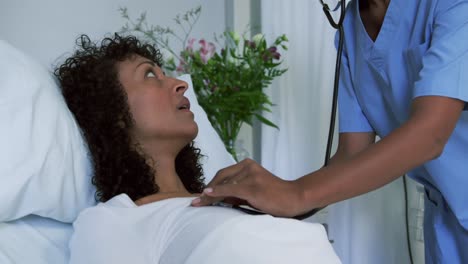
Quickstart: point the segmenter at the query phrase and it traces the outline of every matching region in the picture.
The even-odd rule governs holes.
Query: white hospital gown
[[[96,263],[128,264],[132,263],[145,264],[159,263],[163,264],[192,263],[202,264],[219,263],[269,263],[340,263],[328,240],[323,226],[291,219],[277,218],[267,215],[250,215],[234,209],[219,207],[207,207],[197,208],[189,206],[192,198],[173,198],[137,207],[126,194],[120,194],[109,201],[83,211],[74,224],[74,233],[70,242],[71,264],[92,264]]]

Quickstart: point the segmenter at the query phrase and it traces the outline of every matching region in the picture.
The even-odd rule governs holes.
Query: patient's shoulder
[[[126,194],[124,193],[114,196],[114,197],[103,204],[99,204],[102,206],[102,205],[116,207],[123,207],[128,208],[137,207],[137,206],[133,200]]]
[[[99,219],[107,219],[113,215],[116,215],[118,211],[132,209],[130,208],[135,208],[138,206],[125,194],[121,194],[116,196],[104,203],[100,203],[94,206],[85,209],[85,210],[81,211],[77,218],[74,222],[75,227],[76,226],[83,223],[91,222],[99,222]]]
[[[167,199],[174,198],[193,197],[197,197],[201,194],[196,194],[178,193],[158,193],[150,195],[149,195],[142,198],[134,202],[137,206],[141,206],[147,204],[160,201]]]

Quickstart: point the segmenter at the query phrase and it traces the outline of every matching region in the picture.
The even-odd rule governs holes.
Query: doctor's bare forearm
[[[458,100],[444,97],[427,96],[415,99],[412,106],[412,114],[408,121],[377,143],[371,145],[364,150],[348,159],[334,163],[327,167],[296,180],[297,185],[302,187],[302,201],[304,213],[313,208],[321,207],[374,190],[394,180],[408,171],[440,155],[460,116],[464,103]]]
[[[374,132],[347,132],[345,133],[340,133],[339,137],[338,148],[334,156],[331,158],[329,163],[330,165],[340,163],[349,159],[365,149],[375,142],[375,138],[376,136]]]

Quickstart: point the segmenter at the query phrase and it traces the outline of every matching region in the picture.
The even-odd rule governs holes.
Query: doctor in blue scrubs
[[[345,38],[339,89],[339,146],[329,165],[293,181],[282,180],[251,160],[245,160],[235,165],[219,171],[202,195],[193,201],[192,206],[207,205],[220,200],[237,198],[265,212],[279,216],[293,216],[374,190],[406,174],[425,186],[425,220],[424,229],[426,263],[468,263],[468,37],[468,0],[352,0],[348,5],[344,24]],[[380,137],[381,141],[375,142],[376,135]]]

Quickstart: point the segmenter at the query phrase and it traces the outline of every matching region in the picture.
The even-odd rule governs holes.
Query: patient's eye
[[[155,78],[156,76],[156,75],[152,70],[148,70],[145,75],[145,77],[150,78]]]

